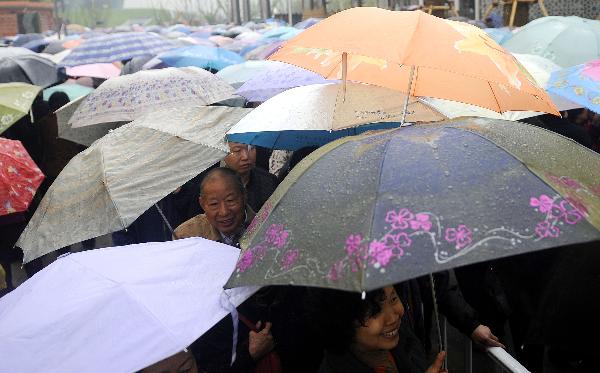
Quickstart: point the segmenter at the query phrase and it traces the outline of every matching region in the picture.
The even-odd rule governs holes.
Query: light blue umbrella
[[[540,18],[528,23],[509,40],[504,42],[502,46],[511,52],[525,54],[534,54],[544,57],[565,68],[600,58],[600,21],[592,20],[573,16],[567,17],[552,16]]]
[[[62,92],[67,94],[70,102],[80,97],[84,96],[88,94],[94,90],[93,88],[83,86],[78,84],[70,83],[65,83],[48,88],[43,91],[43,100],[48,101],[52,94],[56,92]]]
[[[501,28],[485,28],[484,31],[493,39],[499,44],[501,44],[509,40],[512,36],[513,35],[511,31],[508,27],[503,27]]]
[[[96,63],[110,63],[116,61],[122,61],[132,59],[133,57],[147,55],[155,55],[177,47],[174,43],[154,33],[142,32],[127,32],[107,35],[88,39],[80,45],[72,50],[71,54],[62,61],[60,65],[69,66],[73,66]]]
[[[277,39],[281,37],[281,36],[289,33],[294,32],[303,31],[293,27],[284,26],[280,27],[273,28],[267,31],[262,36],[266,39]]]
[[[166,65],[174,67],[181,67],[194,66],[206,69],[220,70],[228,66],[237,64],[246,61],[239,54],[225,49],[214,47],[210,47],[198,45],[179,48],[160,54],[157,58],[164,62]]]
[[[600,114],[600,59],[558,71],[552,74],[546,88],[549,92],[553,93],[578,104]]]

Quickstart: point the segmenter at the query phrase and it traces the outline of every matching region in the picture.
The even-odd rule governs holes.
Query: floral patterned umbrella
[[[575,66],[565,69],[553,73],[547,86],[548,91],[565,99],[574,102],[595,112],[600,114],[600,59],[598,59],[584,64]]]
[[[172,68],[142,71],[109,79],[84,99],[68,122],[74,127],[79,127],[101,123],[131,121],[145,114],[156,110],[174,105],[180,105],[205,106],[230,97],[234,91],[227,83],[205,70],[195,67]]]
[[[33,102],[41,89],[41,87],[25,83],[0,83],[0,133],[4,132],[4,131],[28,113]]]
[[[44,179],[44,175],[31,158],[20,141],[0,138],[0,216],[27,210],[27,209],[35,194],[37,189]]]
[[[476,118],[421,125],[344,138],[329,144],[312,153],[290,173],[259,212],[242,240],[243,253],[227,286],[286,284],[326,287],[354,291],[366,291],[430,273],[467,264],[538,250],[600,239],[600,155],[556,134],[524,123]]]

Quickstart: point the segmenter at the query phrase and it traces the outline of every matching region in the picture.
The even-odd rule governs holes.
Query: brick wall
[[[17,15],[9,13],[2,13],[2,10],[0,10],[0,36],[6,36],[15,35],[18,29],[17,22]]]

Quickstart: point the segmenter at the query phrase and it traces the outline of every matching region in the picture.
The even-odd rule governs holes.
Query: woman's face
[[[398,344],[399,338],[399,329],[402,317],[404,313],[404,308],[393,286],[384,288],[384,297],[381,303],[381,312],[367,319],[363,325],[357,327],[355,341],[355,347],[362,351],[385,350],[391,350]]]

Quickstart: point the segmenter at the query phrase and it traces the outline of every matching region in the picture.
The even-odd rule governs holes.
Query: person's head
[[[230,153],[223,159],[228,168],[229,168],[243,176],[249,174],[251,170],[255,167],[256,161],[256,148],[250,145],[234,142],[230,142],[229,145]]]
[[[398,344],[400,323],[404,312],[404,307],[393,286],[390,286],[366,293],[366,298],[362,300],[360,294],[330,290],[316,290],[316,296],[317,302],[312,305],[317,312],[316,316],[318,332],[328,351],[338,354],[342,354],[348,351],[355,351],[368,352],[378,350],[391,350]]]
[[[245,218],[245,206],[246,198],[244,186],[239,176],[233,170],[226,168],[220,167],[214,169],[207,173],[200,185],[200,193],[199,202],[210,224],[219,231],[224,234],[232,234],[238,232],[243,225]]]

